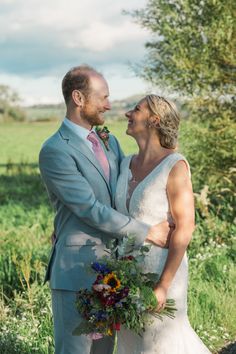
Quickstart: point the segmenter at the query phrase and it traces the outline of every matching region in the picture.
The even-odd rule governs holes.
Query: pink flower
[[[90,339],[95,340],[97,340],[103,338],[103,334],[99,333],[91,333],[87,335]]]
[[[106,284],[94,284],[93,287],[94,290],[98,292],[102,292],[104,290],[110,290],[111,288],[112,287]]]
[[[109,139],[108,138],[108,134],[103,132],[103,133],[100,134],[100,138],[103,140]]]
[[[131,255],[123,257],[120,259],[125,260],[130,260],[131,261],[135,258]]]

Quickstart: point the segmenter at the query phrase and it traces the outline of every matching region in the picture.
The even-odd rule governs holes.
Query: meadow
[[[52,332],[52,316],[50,304],[50,293],[47,285],[43,285],[44,272],[50,250],[50,236],[52,229],[53,213],[49,203],[45,189],[40,177],[38,167],[38,154],[43,141],[59,127],[60,122],[35,122],[9,123],[0,125],[0,287],[1,291],[0,302],[0,354],[50,354],[54,352]],[[198,153],[196,142],[193,138],[196,126],[190,122],[182,122],[180,138],[180,149],[189,160],[192,167],[193,181],[196,200],[196,217],[197,227],[192,241],[188,251],[189,259],[189,317],[192,325],[202,339],[213,353],[236,353],[234,343],[236,339],[236,289],[235,285],[236,273],[235,261],[236,255],[234,244],[235,226],[228,217],[224,217],[221,213],[216,213],[210,204],[207,192],[209,186],[199,186],[201,167],[196,162],[196,157]],[[117,136],[126,155],[136,151],[135,141],[125,135],[126,122],[110,121],[108,125],[113,134]]]

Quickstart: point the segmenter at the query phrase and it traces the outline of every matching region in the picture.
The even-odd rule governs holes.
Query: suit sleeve
[[[119,163],[121,163],[125,156],[123,151],[122,150],[118,141],[116,138],[116,137],[113,136],[114,142],[115,140],[116,147],[116,151],[118,151],[119,161]]]
[[[148,233],[149,226],[122,214],[98,201],[95,196],[93,190],[88,182],[78,170],[76,165],[71,156],[70,156],[65,152],[60,151],[54,148],[45,146],[42,149],[40,153],[39,160],[40,171],[48,190],[55,195],[58,200],[74,213],[77,217],[81,219],[90,226],[100,231],[104,232],[113,237],[121,238],[128,235],[135,235],[136,243],[137,246],[142,244]]]

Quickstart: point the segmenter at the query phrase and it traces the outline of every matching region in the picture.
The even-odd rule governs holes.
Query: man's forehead
[[[99,86],[103,85],[108,87],[108,85],[104,77],[98,74],[92,74],[88,77],[90,78],[90,82],[91,86],[96,86],[101,85]]]
[[[90,87],[92,91],[97,91],[101,92],[101,90],[102,90],[104,94],[109,95],[109,89],[107,81],[105,80],[103,76],[94,74],[90,76]]]

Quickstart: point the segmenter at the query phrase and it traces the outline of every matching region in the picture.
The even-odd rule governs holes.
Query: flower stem
[[[113,353],[111,354],[118,354],[117,351],[118,347],[117,349],[117,345],[118,337],[117,339],[118,335],[117,337],[117,331],[115,331],[114,346]]]

